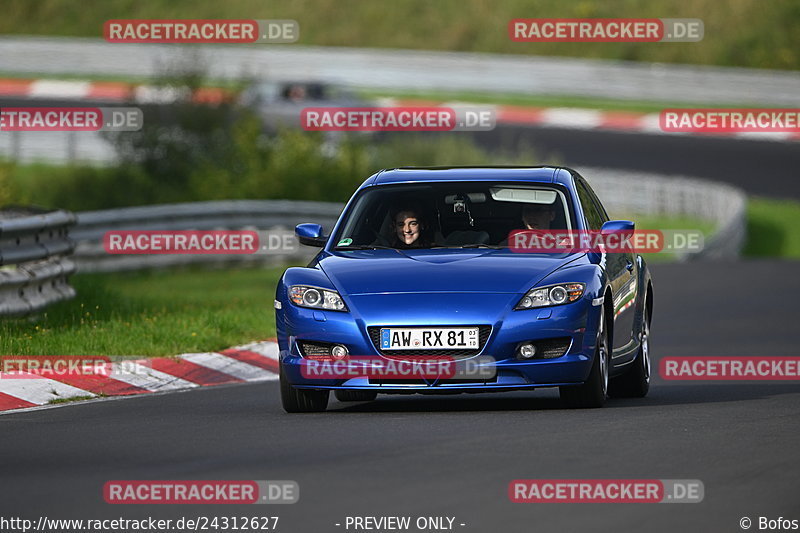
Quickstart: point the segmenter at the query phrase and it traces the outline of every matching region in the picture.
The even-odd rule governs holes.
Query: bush
[[[233,123],[226,139],[212,153],[178,143],[163,147],[164,154],[172,161],[160,161],[159,150],[137,147],[140,140],[126,140],[124,149],[139,155],[116,167],[102,168],[79,166],[54,167],[40,164],[23,166],[5,163],[0,168],[0,205],[11,203],[29,204],[80,211],[162,203],[231,199],[296,199],[344,202],[359,184],[378,169],[399,166],[412,166],[514,163],[516,158],[489,154],[467,138],[456,134],[442,135],[397,134],[381,142],[371,138],[349,137],[338,140],[335,150],[330,150],[330,139],[317,132],[285,129],[269,139],[261,135],[258,120],[243,115]]]

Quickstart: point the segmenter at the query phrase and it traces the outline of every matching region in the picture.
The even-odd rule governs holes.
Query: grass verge
[[[88,400],[94,399],[98,397],[106,397],[106,395],[101,394],[96,396],[86,395],[76,396],[64,398],[56,398],[52,399],[47,402],[48,405],[55,405]]]
[[[800,259],[800,206],[800,201],[775,199],[751,196],[748,200],[747,215],[747,237],[742,253],[743,257],[769,257],[791,259]],[[632,215],[631,220],[636,220],[636,229],[700,229],[707,237],[713,230],[713,224],[691,219],[650,217]],[[656,262],[673,259],[672,254],[643,254],[647,260]],[[621,214],[618,218],[627,218]]]
[[[747,225],[748,238],[743,251],[745,256],[766,257],[778,257],[796,259],[800,258],[800,212],[800,202],[791,200],[779,200],[755,197],[748,200]]]
[[[636,225],[636,230],[700,230],[706,238],[713,233],[715,227],[712,222],[686,217],[673,217],[624,214],[620,215],[612,215],[612,218],[635,221]],[[677,258],[676,254],[668,252],[661,252],[659,253],[645,253],[641,254],[648,263],[661,263],[673,261]]]
[[[74,276],[71,281],[78,294],[75,299],[57,304],[35,319],[8,320],[0,322],[0,354],[27,355],[127,355],[160,356],[218,350],[246,342],[275,337],[273,308],[274,288],[284,268],[254,269],[204,270],[195,269],[106,274],[86,274]]]

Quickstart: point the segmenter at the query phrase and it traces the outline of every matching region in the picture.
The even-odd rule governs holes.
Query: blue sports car
[[[282,403],[286,412],[314,412],[326,410],[331,390],[339,401],[372,401],[379,394],[497,392],[558,386],[562,400],[568,407],[601,407],[609,396],[643,397],[648,393],[650,378],[649,330],[653,307],[652,280],[644,259],[636,253],[583,250],[528,251],[513,248],[510,241],[516,230],[592,231],[600,235],[633,230],[633,221],[611,220],[587,181],[573,169],[554,167],[463,167],[455,168],[399,168],[377,172],[357,189],[328,236],[318,224],[298,224],[295,234],[303,244],[322,248],[307,267],[288,267],[278,284],[275,300]],[[334,365],[348,365],[341,373]]]

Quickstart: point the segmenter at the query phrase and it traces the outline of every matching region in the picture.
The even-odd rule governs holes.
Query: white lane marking
[[[180,355],[180,357],[191,362],[232,376],[243,380],[250,381],[273,380],[278,379],[278,375],[270,371],[230,358],[218,353],[193,353]]]
[[[29,89],[28,96],[35,98],[86,98],[90,92],[90,82],[70,81],[46,80],[37,80],[32,83]]]
[[[759,140],[772,140],[777,141],[792,140],[792,132],[764,131],[758,131],[756,132],[738,132],[734,134],[735,137]]]
[[[53,380],[46,378],[23,378],[18,375],[11,377],[7,374],[0,373],[0,391],[11,396],[39,405],[45,404],[52,400],[69,398],[81,396],[95,396],[93,393]]]
[[[147,366],[147,360],[141,362],[133,361],[128,361],[122,364],[118,363],[114,363],[112,372],[109,377],[153,392],[158,392],[168,390],[173,390],[197,387],[197,384],[152,368]]]

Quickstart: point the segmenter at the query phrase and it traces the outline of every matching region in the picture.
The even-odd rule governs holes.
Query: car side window
[[[582,179],[575,178],[575,183],[580,202],[590,229],[595,230],[599,230],[604,222],[608,219],[602,207],[597,205],[596,199],[588,187]]]
[[[602,203],[594,191],[588,183],[584,181],[584,184],[590,195],[592,199],[597,211],[600,215],[603,223],[610,219]]]

